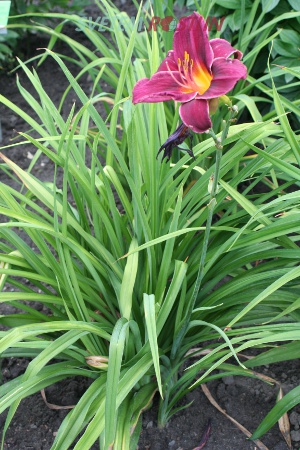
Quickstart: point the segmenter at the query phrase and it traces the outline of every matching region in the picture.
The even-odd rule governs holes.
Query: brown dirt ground
[[[139,443],[139,450],[192,450],[198,445],[209,418],[212,422],[212,431],[204,450],[254,450],[258,447],[246,438],[238,428],[211,405],[201,390],[198,388],[186,396],[183,403],[193,402],[189,408],[176,414],[164,429],[157,429],[157,402],[155,398],[153,407],[144,414],[142,432]],[[277,392],[275,387],[254,379],[229,377],[209,383],[209,387],[216,401],[232,416],[252,432],[275,403]],[[22,401],[13,421],[6,435],[4,448],[14,450],[46,450],[50,449],[57,431],[67,411],[63,410],[58,411],[49,409],[43,400],[41,394],[38,393]],[[89,384],[85,378],[76,378],[63,381],[46,389],[47,400],[51,403],[61,405],[71,405],[76,403]],[[43,85],[53,101],[58,104],[68,81],[53,59],[48,58],[42,66],[37,70]],[[260,368],[261,372],[274,378],[282,383],[286,393],[300,383],[300,361],[289,362]],[[26,131],[26,125],[20,118],[0,104],[0,116],[2,125],[3,139],[2,145],[8,144],[18,131]],[[30,114],[34,114],[17,90],[15,76],[2,72],[0,76],[0,92]],[[2,382],[11,380],[24,372],[28,363],[26,359],[11,358],[1,360]],[[288,448],[276,425],[261,439],[269,450],[284,450]],[[29,165],[28,153],[34,150],[29,146],[15,147],[5,152],[15,162],[25,168]],[[300,408],[296,407],[290,416],[294,450],[299,450],[300,436],[299,428],[300,420]],[[51,180],[53,176],[52,165],[42,156],[34,170],[35,175],[44,180]],[[36,48],[47,46],[48,39],[35,36],[31,40],[30,53],[35,54]],[[75,99],[71,92],[64,103],[64,111],[67,115]],[[29,91],[34,92],[24,73],[20,69],[18,73],[22,83]],[[71,51],[67,46],[60,44],[55,50],[67,54]],[[14,186],[14,182],[1,172],[0,180]],[[11,308],[0,303],[0,314],[11,312]],[[90,87],[90,82],[87,77],[81,84],[87,93]],[[135,11],[131,1],[123,5],[124,10]],[[6,413],[0,414],[0,431],[3,429]],[[96,13],[95,7],[91,7],[85,15],[94,17]],[[84,41],[83,34],[77,32],[76,38]],[[71,70],[76,73],[79,69],[70,65]],[[75,31],[70,28],[69,32],[75,37]],[[96,444],[91,449],[99,448]]]

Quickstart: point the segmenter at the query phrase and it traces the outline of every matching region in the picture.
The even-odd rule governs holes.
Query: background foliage
[[[36,152],[33,164],[44,154],[53,163],[54,175],[52,182],[44,183],[3,155],[1,169],[17,176],[20,181],[20,190],[1,183],[0,266],[1,301],[17,307],[21,312],[0,318],[8,330],[0,332],[0,350],[3,357],[17,356],[33,358],[24,375],[0,387],[0,412],[9,408],[4,434],[21,400],[25,397],[66,377],[81,375],[91,378],[91,385],[63,422],[51,449],[68,449],[81,431],[85,430],[74,449],[88,448],[98,439],[102,449],[134,448],[138,438],[143,410],[150,405],[156,392],[161,396],[159,420],[163,426],[176,411],[178,402],[188,390],[214,378],[237,374],[254,377],[253,367],[299,357],[300,346],[299,305],[299,230],[299,99],[288,95],[299,83],[298,67],[268,67],[260,62],[270,51],[271,42],[276,39],[272,51],[280,55],[280,42],[289,35],[276,29],[279,23],[291,19],[298,24],[300,13],[290,10],[272,18],[271,4],[239,2],[241,17],[248,17],[247,22],[228,16],[228,25],[233,41],[245,54],[243,59],[249,70],[247,81],[238,84],[230,99],[239,107],[238,122],[231,125],[224,139],[214,214],[210,232],[201,288],[194,306],[191,299],[197,276],[209,211],[208,183],[216,170],[216,150],[214,138],[205,134],[195,136],[195,161],[178,149],[169,165],[156,158],[157,151],[178,124],[178,104],[131,105],[131,91],[137,80],[154,72],[172,44],[172,33],[137,31],[140,16],[149,24],[152,11],[139,8],[135,25],[126,20],[125,30],[120,30],[119,20],[127,15],[105,0],[99,4],[100,11],[111,18],[106,34],[87,26],[82,29],[90,43],[89,48],[64,34],[64,24],[82,25],[82,17],[57,13],[46,14],[61,21],[57,27],[42,25],[36,28],[50,35],[49,49],[37,58],[40,65],[46,57],[53,58],[65,73],[70,85],[57,108],[45,92],[36,71],[23,62],[18,62],[36,90],[34,97],[17,80],[21,95],[40,117],[38,122],[1,94],[0,101],[28,123],[28,133],[22,133],[23,143],[31,143]],[[266,432],[286,410],[298,402],[297,387],[274,408],[255,432],[255,439]],[[79,73],[75,76],[69,70],[63,57],[52,50],[58,39],[68,43],[75,52]],[[213,118],[215,134],[220,137],[231,115],[226,106],[221,106]],[[72,107],[66,119],[61,112],[67,92],[72,88],[81,102],[79,107]],[[229,2],[203,2],[201,8],[196,1],[194,7],[206,17]],[[80,87],[80,78],[89,73],[94,87],[88,97]],[[239,355],[248,348],[260,348],[260,355],[245,362]],[[47,304],[49,315],[32,308],[34,300]],[[191,366],[189,358],[196,346],[204,352]],[[153,2],[154,12],[163,17],[162,2]],[[58,171],[63,171],[63,186],[57,184]],[[169,0],[166,11],[172,10],[173,2]],[[183,335],[180,331],[184,323],[188,324]],[[2,288],[14,286],[14,292]],[[30,16],[43,17],[39,12]]]
[[[91,3],[87,0],[39,0],[38,2],[31,0],[11,0],[10,16],[8,22],[7,34],[0,34],[0,61],[4,70],[11,70],[15,65],[15,58],[16,52],[20,57],[20,53],[28,57],[30,38],[30,34],[36,34],[38,30],[37,23],[33,24],[33,19],[37,21],[39,25],[47,25],[51,26],[51,20],[49,20],[49,11],[63,11],[69,14],[74,13],[80,13],[84,7]],[[38,14],[33,18],[32,14]]]

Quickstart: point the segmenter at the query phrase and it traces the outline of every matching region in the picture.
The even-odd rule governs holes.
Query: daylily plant
[[[240,79],[245,79],[247,75],[247,69],[241,61],[242,53],[231,46],[229,42],[220,38],[209,40],[206,22],[200,14],[195,12],[191,15],[180,19],[174,34],[173,48],[162,62],[157,71],[150,79],[146,78],[139,80],[133,90],[133,104],[144,102],[151,103],[172,100],[181,102],[179,113],[184,124],[195,133],[203,133],[212,127],[210,112],[216,109],[217,98],[224,95],[230,91]]]

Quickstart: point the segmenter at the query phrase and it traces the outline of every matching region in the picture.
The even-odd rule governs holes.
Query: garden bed
[[[154,397],[154,406],[143,414],[143,426],[138,448],[142,450],[191,450],[198,446],[209,421],[211,420],[211,433],[204,450],[256,450],[257,444],[247,440],[245,435],[213,406],[199,387],[186,396],[183,403],[193,402],[190,407],[174,415],[166,427],[162,429],[157,428],[157,399]],[[252,433],[275,403],[278,388],[255,379],[229,376],[217,381],[210,382],[208,386],[214,398],[227,413]],[[4,448],[15,450],[46,450],[50,449],[57,431],[68,410],[64,409],[53,409],[46,404],[39,392],[22,401],[6,435]],[[88,386],[86,378],[77,377],[60,382],[46,389],[47,400],[50,404],[64,407],[76,404]],[[54,103],[58,105],[67,84],[66,76],[50,56],[37,70],[44,88]],[[300,384],[300,361],[292,361],[260,367],[257,371],[273,378],[280,383],[286,393]],[[2,145],[6,145],[16,137],[16,132],[26,132],[27,128],[22,120],[1,105],[0,110],[3,138]],[[29,114],[33,114],[21,97],[16,84],[15,75],[2,73],[0,77],[0,90],[2,94]],[[29,360],[16,358],[5,358],[2,362],[2,371],[3,383],[11,380],[24,372]],[[16,146],[4,152],[8,157],[22,168],[27,170],[33,155],[33,149],[31,145]],[[275,426],[261,439],[269,450],[284,450],[288,448],[277,426]],[[43,155],[31,172],[42,181],[53,181],[53,165]],[[290,415],[292,435],[294,450],[298,450],[300,439],[300,408],[296,406]],[[77,96],[71,90],[64,104],[64,113],[66,117]],[[31,49],[33,56],[36,47],[46,46],[47,41],[41,38],[32,38]],[[21,84],[30,92],[31,86],[22,70],[17,70]],[[92,85],[88,76],[79,83],[85,92],[89,93]],[[12,314],[16,309],[0,303],[0,314]],[[68,54],[70,50],[68,46],[60,43],[55,48],[55,52]],[[83,34],[76,32],[73,27],[68,30],[74,39],[84,39]],[[1,172],[1,181],[15,187],[15,182]],[[0,415],[0,430],[3,429],[6,413]],[[36,303],[35,309],[45,311],[44,306]],[[70,69],[74,75],[77,69],[74,65],[70,65]],[[90,9],[86,15],[94,13]],[[99,448],[96,444],[91,449]]]

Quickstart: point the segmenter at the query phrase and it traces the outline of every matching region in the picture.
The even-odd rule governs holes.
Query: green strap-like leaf
[[[281,399],[272,409],[263,420],[254,432],[251,437],[251,441],[259,438],[269,430],[286,412],[300,403],[300,386],[298,386],[292,390]]]
[[[163,397],[162,390],[161,378],[159,362],[159,353],[157,341],[156,319],[155,310],[155,296],[153,295],[144,294],[144,299],[145,319],[148,336],[156,375],[159,390],[161,397]]]
[[[129,323],[125,318],[120,318],[116,324],[113,332],[111,338],[109,352],[109,357],[107,377],[105,411],[105,450],[109,449],[112,445],[115,437],[115,433],[117,410],[117,400],[118,388],[120,373],[127,328]]]

